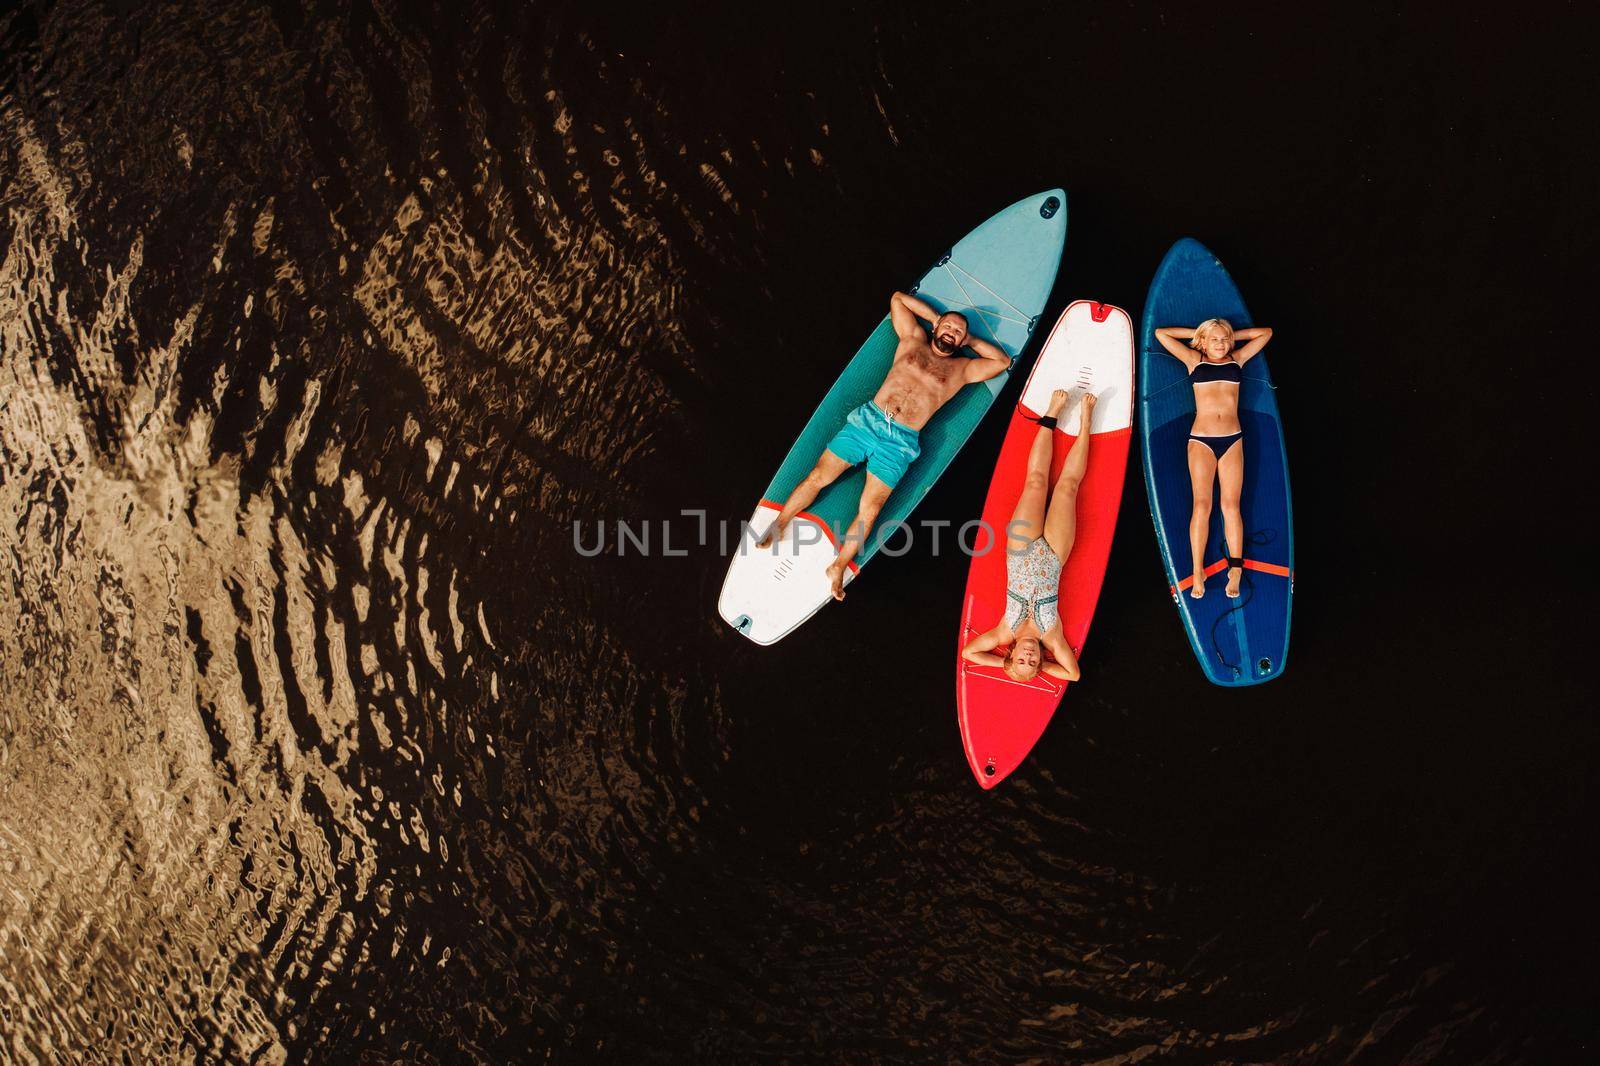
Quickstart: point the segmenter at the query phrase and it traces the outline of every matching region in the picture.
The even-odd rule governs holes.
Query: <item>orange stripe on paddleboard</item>
[[[1192,574],[1179,582],[1177,586],[1172,587],[1172,591],[1179,592],[1188,590],[1195,582]],[[1219,560],[1207,568],[1204,573],[1207,578],[1225,569],[1226,565],[1225,561]]]
[[[1290,569],[1282,565],[1263,562],[1247,558],[1242,561],[1245,569],[1286,577],[1292,577]],[[1226,560],[1218,560],[1205,569],[1205,576],[1208,578],[1226,569]],[[1194,582],[1193,574],[1173,586],[1168,587],[1174,592],[1186,591],[1191,588]]]
[[[813,513],[804,511],[796,512],[795,517],[807,519],[822,529],[836,551],[840,549],[841,545],[839,540],[835,535],[829,524]],[[781,512],[782,505],[763,498],[760,502],[760,506],[768,507]],[[853,560],[847,564],[847,568],[853,573],[859,573],[859,565]]]

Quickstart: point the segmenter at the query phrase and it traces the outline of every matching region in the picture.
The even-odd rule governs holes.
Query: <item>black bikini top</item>
[[[1223,362],[1213,362],[1202,360],[1189,372],[1189,379],[1192,384],[1197,384],[1220,381],[1238,384],[1242,382],[1242,370],[1238,363],[1230,359]]]

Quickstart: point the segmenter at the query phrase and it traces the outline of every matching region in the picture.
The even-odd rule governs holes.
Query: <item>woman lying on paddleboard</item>
[[[1234,330],[1226,320],[1213,318],[1194,328],[1160,327],[1153,332],[1167,351],[1186,366],[1194,392],[1196,412],[1187,447],[1193,497],[1190,536],[1194,573],[1190,595],[1197,599],[1204,597],[1206,580],[1204,559],[1213,500],[1213,482],[1220,484],[1228,573],[1225,594],[1231,598],[1239,597],[1242,572],[1243,525],[1240,506],[1244,469],[1242,430],[1238,410],[1243,365],[1263,349],[1273,334],[1269,327]],[[1245,342],[1238,351],[1232,350],[1235,342]]]
[[[1049,484],[1055,426],[1070,397],[1068,390],[1055,390],[1031,447],[1024,486],[1008,527],[1006,611],[999,625],[973,639],[962,651],[963,658],[972,663],[1002,668],[1012,679],[1026,683],[1042,671],[1061,680],[1076,681],[1080,676],[1079,663],[1064,635],[1057,607],[1063,561],[1070,554],[1075,538],[1077,493],[1087,470],[1091,420],[1096,398],[1086,392],[1081,399],[1079,431],[1052,491]],[[1010,652],[1003,657],[992,649],[1009,644]],[[1046,650],[1055,658],[1053,662],[1043,657]]]

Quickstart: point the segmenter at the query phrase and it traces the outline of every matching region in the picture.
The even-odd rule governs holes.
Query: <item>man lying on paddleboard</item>
[[[1070,398],[1068,390],[1056,389],[1042,418],[1029,454],[1026,479],[1007,529],[1007,581],[1005,614],[997,626],[973,638],[962,650],[963,659],[977,664],[1001,668],[1016,681],[1027,682],[1042,671],[1060,680],[1075,681],[1081,676],[1078,661],[1064,634],[1057,607],[1063,565],[1075,542],[1077,495],[1087,469],[1095,395],[1084,393],[1080,401],[1080,429],[1052,490],[1049,485],[1055,427]],[[992,649],[1007,645],[1011,649],[1004,657]],[[1044,658],[1045,649],[1054,656],[1054,662]]]
[[[966,316],[954,311],[940,315],[924,301],[897,291],[890,300],[890,317],[899,340],[891,368],[873,399],[853,410],[812,469],[789,496],[775,522],[757,546],[765,548],[780,541],[790,521],[813,502],[823,489],[856,464],[866,462],[866,479],[855,516],[834,561],[827,570],[835,600],[844,599],[843,580],[848,564],[866,539],[877,516],[904,473],[920,453],[919,433],[936,412],[966,385],[991,379],[1010,368],[1010,357],[998,346],[969,334]],[[933,322],[932,342],[917,318]],[[972,360],[958,355],[964,345],[979,357]]]

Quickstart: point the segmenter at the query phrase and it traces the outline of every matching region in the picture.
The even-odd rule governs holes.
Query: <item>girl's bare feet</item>
[[[1240,594],[1240,586],[1242,575],[1242,567],[1238,568],[1229,568],[1225,594],[1228,598],[1238,598]]]
[[[1195,599],[1200,599],[1204,597],[1205,591],[1206,574],[1203,568],[1197,568],[1193,576],[1193,581],[1190,593],[1191,597]]]
[[[1057,389],[1052,392],[1050,402],[1044,414],[1049,417],[1058,417],[1065,409],[1070,398],[1070,390],[1064,389]]]
[[[1097,399],[1094,394],[1086,391],[1083,395],[1080,402],[1080,434],[1086,432],[1092,432],[1092,415]]]

